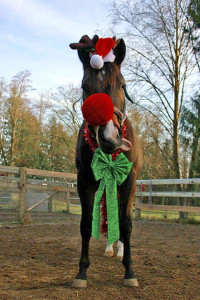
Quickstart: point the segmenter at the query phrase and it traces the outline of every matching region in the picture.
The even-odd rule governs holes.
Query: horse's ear
[[[121,40],[117,43],[117,45],[114,50],[114,55],[116,56],[115,61],[115,62],[117,65],[121,65],[121,64],[123,61],[125,57],[126,53],[126,47],[125,43],[123,39],[119,39]]]
[[[83,65],[84,66],[88,65],[90,60],[89,57],[89,52],[87,52],[83,50],[78,50],[78,54],[79,58],[81,61]]]

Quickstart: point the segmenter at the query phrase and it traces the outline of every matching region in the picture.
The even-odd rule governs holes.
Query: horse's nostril
[[[106,125],[100,126],[98,132],[98,143],[103,152],[107,153],[108,154],[115,152],[122,144],[122,140],[121,140],[119,132],[118,131],[115,127],[114,130],[109,130],[109,129],[106,123]]]

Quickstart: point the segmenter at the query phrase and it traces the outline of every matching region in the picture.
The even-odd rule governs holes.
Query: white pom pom
[[[96,54],[92,55],[92,56],[90,60],[90,63],[93,68],[97,69],[101,69],[103,67],[104,63],[104,62],[101,56]]]

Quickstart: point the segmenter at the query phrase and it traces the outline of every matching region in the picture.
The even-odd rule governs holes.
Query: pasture
[[[134,270],[138,278],[139,288],[131,288],[123,286],[124,267],[115,257],[111,258],[103,257],[107,239],[101,234],[99,242],[91,238],[90,256],[91,264],[88,270],[88,287],[84,289],[78,289],[70,287],[76,274],[79,259],[81,239],[79,233],[79,226],[80,216],[66,214],[66,219],[61,223],[18,225],[9,225],[0,227],[0,300],[37,299],[50,300],[87,299],[91,300],[104,299],[123,299],[162,300],[167,299],[200,300],[200,229],[199,225],[180,224],[156,221],[152,222],[148,221],[133,222],[133,231],[131,239],[131,250]]]

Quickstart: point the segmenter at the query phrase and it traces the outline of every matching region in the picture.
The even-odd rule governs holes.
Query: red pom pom
[[[98,93],[90,96],[85,100],[83,104],[82,109],[83,116],[85,120],[89,125],[94,126],[104,125],[105,124],[113,118],[114,108],[114,106],[112,100],[109,95],[108,95],[104,93]]]

